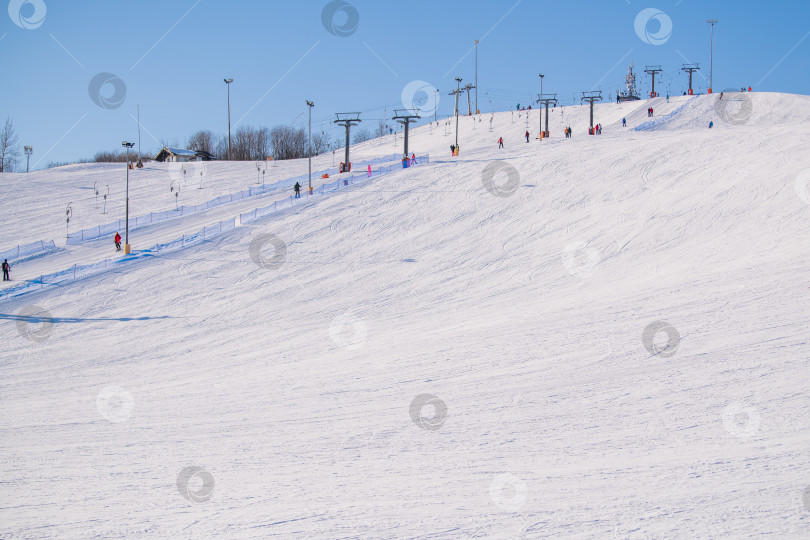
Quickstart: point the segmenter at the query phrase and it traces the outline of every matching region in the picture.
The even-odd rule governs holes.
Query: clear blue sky
[[[305,0],[296,2],[192,0],[118,2],[107,0],[11,0],[9,10],[23,18],[0,15],[0,62],[4,74],[0,92],[0,119],[11,116],[24,144],[34,145],[32,166],[93,156],[96,151],[118,149],[122,139],[137,141],[136,106],[140,105],[142,150],[156,151],[164,138],[185,145],[188,135],[201,128],[227,133],[226,77],[231,77],[231,129],[238,125],[306,124],[305,99],[314,100],[313,130],[327,130],[336,137],[340,131],[331,125],[335,112],[361,111],[367,128],[402,104],[402,91],[413,81],[424,81],[439,90],[438,116],[452,114],[454,77],[473,83],[475,72],[473,41],[480,38],[478,53],[479,107],[482,112],[513,109],[518,102],[525,105],[540,91],[539,72],[545,73],[544,92],[555,92],[569,105],[583,90],[600,89],[609,100],[622,85],[630,61],[638,67],[660,63],[665,70],[656,86],[660,92],[682,93],[687,76],[678,70],[684,62],[699,62],[703,70],[695,78],[696,91],[708,88],[710,18],[715,18],[714,91],[751,85],[754,90],[810,94],[810,2],[803,0],[765,2],[705,0],[466,1],[462,2],[359,0],[344,1],[324,25],[323,9],[337,6],[323,0]],[[110,108],[99,107],[90,96],[89,86],[98,73],[109,73],[118,78],[99,87]],[[649,76],[640,77],[642,93],[649,93]],[[647,13],[638,32],[637,17],[647,8]]]

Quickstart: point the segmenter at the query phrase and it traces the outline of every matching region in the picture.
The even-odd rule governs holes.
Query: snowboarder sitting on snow
[[[503,142],[503,140],[501,136],[498,141],[499,147],[499,149],[504,147]]]
[[[300,189],[301,187],[299,182],[296,182],[295,186],[294,184],[295,198],[300,198]]]
[[[10,281],[9,273],[10,271],[10,266],[6,258],[3,262],[2,265],[3,281]]]
[[[116,251],[120,251],[121,249],[121,242],[122,238],[118,232],[117,231],[114,238],[114,242],[116,247]]]

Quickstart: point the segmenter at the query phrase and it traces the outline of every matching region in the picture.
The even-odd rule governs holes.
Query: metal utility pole
[[[693,95],[692,83],[693,77],[693,72],[700,70],[699,64],[684,64],[681,70],[688,72],[689,76],[689,80],[688,95]]]
[[[590,91],[588,92],[582,92],[583,96],[582,95],[581,101],[588,101],[590,104],[590,134],[593,134],[593,113],[594,101],[602,101],[601,91]]]
[[[475,94],[475,98],[476,114],[480,114],[480,110],[478,104],[478,82],[477,77],[478,73],[477,69],[478,49],[479,40],[474,40],[475,48],[475,82],[474,80],[475,85],[474,87],[476,90]]]
[[[710,76],[708,93],[711,94],[712,92],[713,84],[713,26],[719,21],[716,19],[709,19],[705,22],[711,24],[710,43]]]
[[[141,135],[140,131],[139,110],[139,105],[137,105],[137,112],[138,134],[138,158],[140,161],[141,155]]]
[[[548,125],[549,117],[549,103],[556,107],[558,103],[556,96],[556,94],[552,94],[546,95],[541,94],[538,103],[545,104],[545,131],[542,131],[542,127],[541,125],[542,138],[548,138],[550,134]]]
[[[126,147],[127,158],[126,169],[126,205],[125,234],[125,238],[124,255],[128,255],[130,252],[130,245],[128,239],[128,225],[129,203],[128,191],[129,185],[129,149],[133,147],[135,143],[131,143],[127,141],[122,141],[122,146]]]
[[[660,65],[656,66],[645,66],[644,73],[650,74],[652,82],[652,88],[650,96],[652,98],[657,97],[657,94],[655,92],[655,75],[663,71]]]
[[[434,112],[434,121],[438,122],[437,121],[437,114],[439,98],[438,89],[435,90]]]
[[[234,82],[232,78],[225,78],[224,81],[226,84],[228,90],[227,93],[228,129],[228,143],[227,160],[230,160],[231,142],[230,117],[229,92],[230,83]]]
[[[337,120],[333,123],[344,126],[346,131],[345,157],[344,168],[345,169],[339,172],[347,172],[351,170],[349,158],[350,140],[350,128],[355,123],[363,122],[359,118],[360,112],[354,112],[352,113],[336,113]]]
[[[409,135],[408,137],[410,123],[414,122],[421,117],[413,112],[416,112],[408,109],[407,109],[394,109],[395,116],[392,118],[399,123],[404,125],[404,158],[408,159],[409,150],[408,147]]]
[[[471,110],[470,90],[476,88],[476,87],[471,84],[467,84],[462,90],[465,90],[467,94],[468,108],[468,117],[472,114]]]
[[[311,158],[312,154],[311,141],[311,111],[314,106],[314,102],[307,100],[306,101],[308,108],[309,115],[308,120],[308,172],[309,176],[308,185],[308,193],[311,194],[312,192],[311,177]]]
[[[455,79],[457,82],[457,90],[449,93],[448,95],[455,95],[455,104],[456,126],[456,133],[455,146],[458,147],[458,123],[459,111],[458,104],[460,92],[461,92],[460,83],[463,79],[456,77]]]
[[[30,155],[32,155],[33,151],[33,150],[32,146],[24,146],[24,154],[25,152],[27,162],[26,163],[26,173],[30,172],[29,171]]]

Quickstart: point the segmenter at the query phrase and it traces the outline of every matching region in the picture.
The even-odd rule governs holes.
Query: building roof
[[[196,156],[196,152],[191,150],[185,149],[165,147],[168,152],[175,155],[186,156],[193,157],[191,156]]]

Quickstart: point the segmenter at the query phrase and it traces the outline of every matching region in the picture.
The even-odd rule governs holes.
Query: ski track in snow
[[[603,136],[586,136],[587,107],[552,112],[550,141],[524,143],[525,114],[506,112],[460,119],[461,156],[448,156],[454,132],[422,126],[411,131],[411,152],[431,154],[429,163],[358,183],[180,250],[143,259],[46,290],[0,302],[0,538],[214,537],[241,538],[631,538],[806,537],[810,519],[801,497],[810,483],[808,389],[807,231],[810,206],[797,195],[793,182],[810,164],[807,148],[809,97],[753,93],[751,119],[732,126],[714,116],[715,95],[595,106]],[[64,205],[73,198],[76,229],[107,222],[123,214],[120,193],[101,218],[93,207],[92,182],[114,177],[121,188],[122,166],[78,165],[23,175],[0,174],[2,247],[55,238],[60,250],[16,264],[12,275],[19,280],[112,256],[109,239],[64,247]],[[307,165],[303,160],[277,164],[278,194],[238,202],[131,232],[136,251],[271,202]],[[206,189],[180,192],[190,205],[256,185],[255,163],[208,163]],[[173,208],[167,171],[156,163],[130,176],[134,214]],[[516,167],[520,180],[513,195],[498,198],[483,188],[482,172],[494,160]],[[273,233],[287,245],[283,264],[266,269],[251,260],[251,241],[261,233]],[[396,152],[389,136],[352,147],[355,164]],[[642,335],[653,321],[665,321],[679,333],[678,343],[665,349],[666,332],[654,334],[658,353],[647,351]],[[185,497],[177,478],[186,467],[199,467],[214,479],[207,500],[193,501],[208,485],[195,476]],[[413,401],[423,393],[437,396],[416,420],[411,418]],[[329,155],[314,158],[313,171],[331,166]],[[661,120],[641,129],[650,105]],[[532,110],[529,131],[536,137],[537,110]],[[565,124],[574,127],[573,139],[561,137]],[[432,418],[444,403],[446,418]]]

